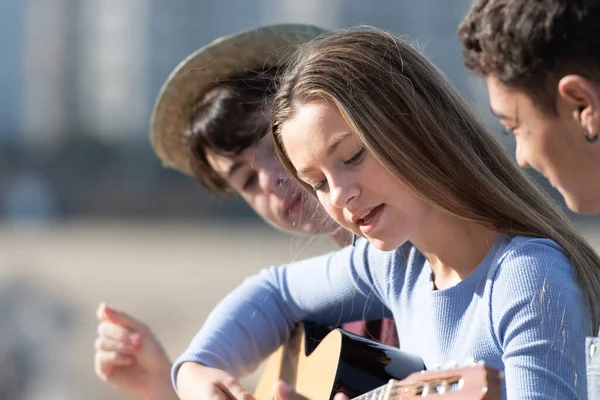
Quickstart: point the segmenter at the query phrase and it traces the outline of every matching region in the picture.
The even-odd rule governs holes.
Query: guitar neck
[[[391,383],[389,383],[385,385],[364,394],[354,398],[351,400],[384,400],[387,398],[388,390],[390,387]]]
[[[360,400],[419,399],[424,397],[437,398],[442,397],[451,400],[484,400],[499,400],[503,394],[501,386],[502,376],[500,372],[482,364],[478,364],[472,367],[455,368],[441,371],[425,371],[414,373],[401,381],[392,379],[387,384],[353,399]]]

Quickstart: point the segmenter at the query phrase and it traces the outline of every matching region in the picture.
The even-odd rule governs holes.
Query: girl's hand
[[[283,381],[279,381],[276,385],[275,390],[276,395],[276,399],[281,400],[310,400],[305,397],[297,393],[293,390],[285,383]],[[350,400],[347,396],[342,393],[335,394],[334,400]]]
[[[197,363],[189,362],[185,362],[179,369],[177,376],[177,387],[181,400],[256,400],[241,384],[238,380],[226,372],[218,369],[212,368]]]

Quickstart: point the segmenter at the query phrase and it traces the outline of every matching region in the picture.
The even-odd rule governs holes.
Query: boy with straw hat
[[[276,73],[297,46],[310,40],[326,31],[320,28],[308,25],[282,24],[262,27],[218,39],[196,51],[180,63],[167,80],[160,92],[152,115],[150,136],[153,148],[163,165],[194,177],[212,194],[224,198],[235,194],[240,195],[257,214],[276,229],[308,235],[330,235],[340,246],[348,243],[349,235],[326,217],[316,206],[315,202],[287,177],[268,140],[262,141],[269,128],[271,97],[274,91]],[[167,376],[171,363],[159,342],[145,325],[124,313],[101,304],[98,310],[99,325],[96,346],[95,368],[98,376],[124,390],[151,399],[178,399]],[[388,344],[398,345],[393,322],[384,320],[366,323],[362,321],[342,326],[346,329],[362,335],[367,333]]]

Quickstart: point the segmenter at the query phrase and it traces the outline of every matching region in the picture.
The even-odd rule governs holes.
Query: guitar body
[[[298,392],[310,399],[332,399],[336,392],[342,392],[352,398],[386,384],[391,379],[401,380],[413,373],[425,369],[422,359],[395,348],[389,347],[339,329],[330,330],[317,325],[306,324],[297,329],[289,342],[278,349],[269,359],[255,391],[256,400],[268,400],[273,398],[273,386],[280,378]]]

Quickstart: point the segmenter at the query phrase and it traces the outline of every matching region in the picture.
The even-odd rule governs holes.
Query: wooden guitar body
[[[273,388],[276,381],[282,379],[298,392],[310,399],[319,400],[332,399],[336,392],[343,392],[352,398],[386,384],[392,379],[401,380],[418,371],[422,371],[425,367],[421,359],[395,348],[389,347],[339,329],[330,330],[316,325],[307,324],[297,329],[289,343],[279,348],[270,358],[255,391],[256,400],[269,400],[273,398]]]

